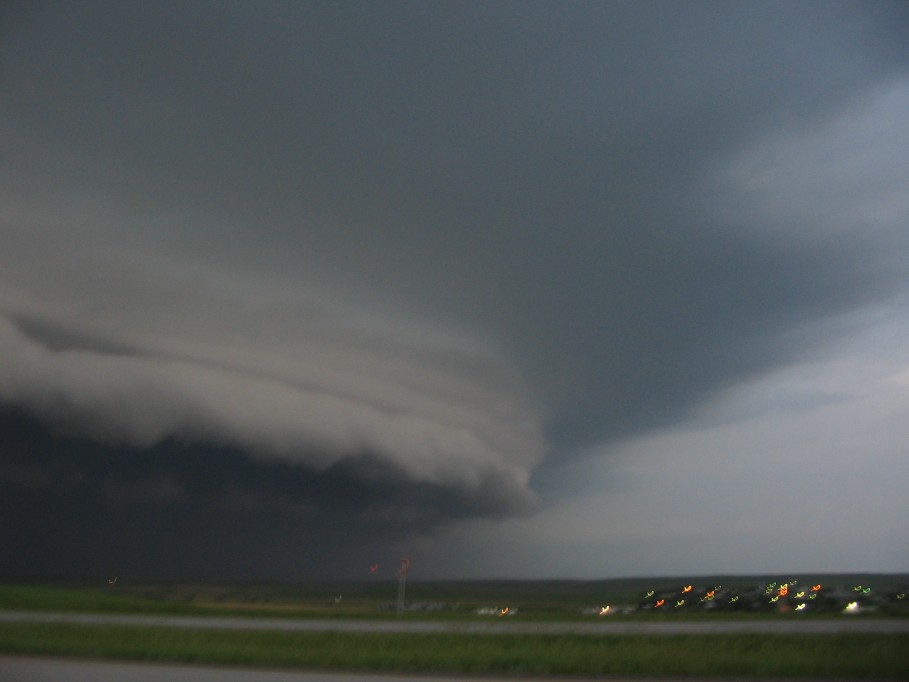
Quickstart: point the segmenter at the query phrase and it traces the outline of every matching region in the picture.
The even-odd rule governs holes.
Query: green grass
[[[194,612],[191,605],[175,601],[141,597],[106,589],[93,589],[36,585],[0,585],[0,610],[53,611],[99,613],[183,614]]]
[[[157,627],[42,623],[1,623],[0,653],[336,670],[452,674],[597,676],[602,675],[909,679],[909,635],[837,635],[809,636],[745,635],[677,636],[500,634],[496,635],[246,631],[173,629]],[[596,617],[580,616],[579,606],[627,598],[630,584],[573,582],[517,583],[498,581],[467,583],[417,583],[408,586],[408,601],[443,601],[460,607],[438,613],[407,613],[400,616],[379,613],[378,606],[393,601],[397,587],[391,582],[302,585],[118,585],[109,589],[104,581],[101,585],[0,585],[0,610],[112,613],[313,617],[434,619],[478,620],[472,609],[479,605],[517,606],[522,610],[513,620],[599,621]],[[644,613],[610,618],[636,621],[744,619],[803,619],[810,614],[703,613],[673,614]],[[333,596],[344,593],[342,603],[336,604]]]
[[[204,584],[140,585],[120,583],[110,589],[104,580],[101,585],[80,585],[0,584],[0,610],[54,611],[98,613],[130,613],[172,615],[382,619],[394,615],[379,608],[393,605],[398,587],[392,582],[359,582],[291,586],[285,585],[208,585]],[[441,602],[447,605],[441,611],[409,612],[397,617],[419,620],[474,621],[479,617],[473,612],[479,605],[517,608],[517,615],[508,620],[588,622],[598,620],[596,616],[582,615],[581,608],[611,603],[636,603],[627,581],[576,582],[570,581],[523,582],[519,581],[484,581],[460,583],[417,582],[408,586],[408,603]],[[679,620],[726,620],[836,618],[836,613],[715,612],[671,611],[661,613],[646,612],[610,616],[610,620],[642,621]],[[888,608],[876,616],[909,616],[908,601],[904,609]],[[340,603],[335,603],[335,595],[344,595]]]
[[[19,623],[0,623],[0,654],[61,656],[313,669],[420,673],[589,676],[606,675],[748,677],[880,678],[909,679],[909,635],[754,636],[750,635],[672,636],[508,635],[427,634],[189,630],[152,627]]]

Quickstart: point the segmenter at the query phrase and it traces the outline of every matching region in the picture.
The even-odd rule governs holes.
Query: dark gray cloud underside
[[[287,580],[366,577],[370,565],[379,561],[385,568],[384,577],[391,578],[404,539],[432,532],[442,521],[496,513],[489,502],[477,504],[443,487],[409,482],[397,472],[369,456],[351,457],[323,472],[284,462],[252,459],[239,450],[167,441],[148,449],[108,446],[49,430],[39,421],[18,410],[0,410],[0,506],[2,553],[0,577],[64,575],[96,579],[108,574],[141,579],[233,579],[278,578]]]

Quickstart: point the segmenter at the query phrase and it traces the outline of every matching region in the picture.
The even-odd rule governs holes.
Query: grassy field
[[[183,630],[156,627],[43,623],[0,623],[0,654],[67,656],[167,662],[186,662],[292,668],[450,674],[592,676],[598,675],[909,679],[909,635],[675,635],[671,636],[500,634],[495,635]],[[477,606],[509,606],[520,610],[513,620],[595,621],[597,617],[580,613],[583,607],[607,602],[632,603],[642,591],[671,581],[425,582],[408,585],[408,604],[444,604],[438,611],[396,613],[387,610],[397,593],[392,581],[303,585],[227,585],[183,584],[163,585],[105,584],[97,585],[0,585],[0,610],[85,612],[118,614],[279,616],[290,618],[402,618],[408,620],[477,620]],[[649,613],[609,616],[618,620],[802,619],[806,617],[853,617],[834,614],[725,613]]]
[[[323,583],[304,585],[261,584],[218,585],[208,584],[131,584],[122,580],[110,588],[103,579],[96,585],[74,584],[43,585],[37,584],[0,585],[0,610],[30,610],[111,613],[266,616],[270,617],[385,618],[393,610],[398,588],[393,581],[374,581]],[[636,604],[645,590],[683,584],[683,578],[619,579],[599,581],[484,581],[452,582],[416,581],[407,585],[407,603],[412,606],[423,605],[434,609],[405,613],[404,617],[453,620],[476,619],[475,610],[480,607],[510,607],[518,620],[545,620],[576,621],[591,620],[591,615],[582,615],[582,609],[609,604]],[[670,612],[661,614],[650,612],[616,617],[629,619],[778,618],[794,614],[762,613],[738,613]],[[823,576],[824,583],[836,580],[873,585],[882,590],[909,583],[909,575],[893,576]],[[757,585],[758,578],[718,576],[700,579],[707,584],[721,584],[746,589]],[[909,616],[908,599],[897,608],[887,609],[885,615]],[[797,614],[798,618],[815,617],[811,614]]]
[[[909,679],[909,635],[882,635],[777,636],[773,635],[663,636],[512,635],[300,633],[296,632],[187,630],[147,627],[20,623],[0,625],[0,653],[84,657],[128,660],[206,663],[266,667],[389,672],[518,675],[596,676],[600,675],[836,678]]]

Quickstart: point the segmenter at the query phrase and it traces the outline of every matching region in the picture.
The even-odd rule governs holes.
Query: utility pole
[[[406,579],[410,561],[408,558],[402,558],[398,574],[398,592],[397,609],[399,614],[404,612]]]

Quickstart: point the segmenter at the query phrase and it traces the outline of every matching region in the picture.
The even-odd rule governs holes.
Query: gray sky
[[[183,2],[12,2],[0,10],[0,367],[0,507],[5,518],[0,574],[228,578],[358,577],[379,561],[387,578],[405,553],[420,577],[599,577],[680,573],[909,570],[909,457],[909,50],[909,9],[900,2]]]

